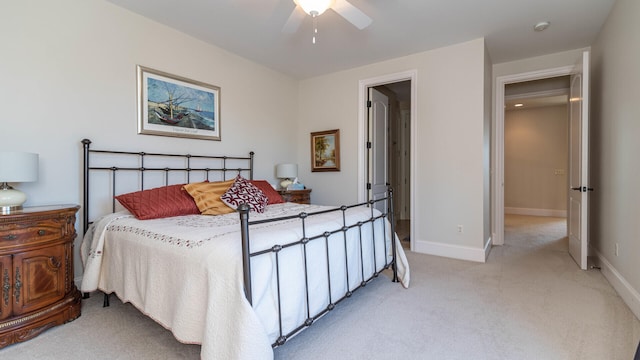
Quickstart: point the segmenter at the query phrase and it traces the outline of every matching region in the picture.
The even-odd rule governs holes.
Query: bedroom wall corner
[[[300,141],[298,151],[300,176],[305,183],[313,188],[312,202],[334,205],[358,201],[358,103],[359,81],[416,69],[418,74],[416,127],[415,176],[416,187],[411,190],[416,209],[412,216],[416,224],[414,239],[429,245],[421,249],[434,249],[441,245],[448,249],[470,249],[481,254],[476,258],[484,258],[485,237],[485,175],[486,116],[485,97],[485,39],[477,39],[467,42],[300,81],[299,134]],[[341,172],[311,173],[310,168],[309,132],[339,128],[341,132]],[[459,98],[469,99],[465,106],[459,106]],[[457,232],[458,225],[463,225],[464,233]]]
[[[590,186],[596,190],[589,197],[589,243],[603,265],[603,273],[639,319],[640,317],[640,272],[638,268],[640,257],[640,231],[636,221],[640,216],[640,198],[636,190],[637,180],[640,176],[640,165],[635,158],[640,151],[640,143],[637,138],[639,132],[640,104],[637,97],[637,85],[640,81],[640,44],[635,37],[640,31],[640,2],[633,0],[618,0],[614,5],[600,33],[591,48],[591,66],[590,153]]]
[[[39,181],[16,185],[29,196],[25,206],[71,203],[81,204],[82,191],[81,186],[82,138],[93,140],[92,147],[136,151],[202,154],[247,155],[249,151],[256,151],[255,176],[275,183],[274,165],[278,162],[291,160],[297,150],[296,123],[298,91],[297,80],[208,44],[103,0],[63,0],[55,2],[37,1],[37,7],[32,2],[12,1],[5,3],[0,14],[0,43],[3,49],[3,65],[0,69],[0,94],[3,100],[3,126],[11,131],[0,131],[0,142],[4,148],[40,153]],[[136,64],[214,85],[220,86],[221,141],[213,141],[137,134]],[[169,55],[162,45],[169,42],[173,50]],[[76,256],[76,275],[83,271]],[[79,249],[80,235],[75,244]],[[79,219],[77,229],[83,229]]]

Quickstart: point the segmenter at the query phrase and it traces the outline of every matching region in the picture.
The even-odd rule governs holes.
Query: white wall
[[[590,133],[591,185],[596,189],[590,196],[590,242],[601,261],[604,274],[640,319],[640,222],[640,194],[637,190],[640,174],[640,164],[637,159],[640,152],[640,105],[638,87],[640,80],[640,43],[637,38],[640,33],[640,2],[636,0],[617,0],[602,30],[592,48],[592,92]],[[620,248],[617,257],[614,250],[617,243]]]
[[[0,148],[40,153],[40,177],[37,183],[14,184],[29,195],[26,205],[40,205],[62,203],[81,204],[81,139],[88,138],[93,141],[93,147],[180,153],[234,154],[245,155],[252,150],[256,152],[256,178],[264,178],[274,183],[274,165],[279,162],[296,160],[297,141],[296,137],[297,81],[101,0],[63,1],[4,1],[0,15],[0,47],[2,51],[0,71],[0,96],[2,106]],[[221,86],[221,142],[142,135],[137,135],[136,82],[136,64]],[[76,259],[76,274],[81,269]]]
[[[516,109],[505,112],[504,151],[505,174],[504,191],[505,212],[535,215],[558,216],[566,216],[567,203],[568,173],[568,112],[567,105],[558,105],[525,109]],[[559,169],[563,173],[556,173]]]
[[[415,211],[412,215],[415,226],[414,242],[415,250],[440,255],[484,261],[484,212],[490,208],[484,204],[485,178],[484,166],[485,126],[485,66],[486,62],[484,40],[479,39],[468,42],[301,81],[299,96],[299,139],[308,139],[310,132],[339,128],[341,136],[341,172],[311,173],[309,165],[310,145],[301,141],[298,150],[300,178],[313,189],[311,200],[318,203],[339,204],[357,201],[358,127],[358,85],[361,80],[417,69],[417,106],[415,135],[414,174],[416,182],[412,190]],[[464,233],[457,233],[457,225],[464,225]]]

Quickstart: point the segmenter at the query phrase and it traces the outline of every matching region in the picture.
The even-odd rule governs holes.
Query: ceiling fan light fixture
[[[302,8],[306,13],[312,16],[318,16],[325,12],[329,8],[330,8],[334,0],[293,0],[296,4]]]

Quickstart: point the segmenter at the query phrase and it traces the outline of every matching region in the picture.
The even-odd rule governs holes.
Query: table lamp
[[[276,167],[276,178],[284,179],[280,183],[281,188],[285,189],[294,182],[291,180],[297,177],[297,164],[292,164],[286,163],[284,164],[278,164]]]
[[[8,182],[30,182],[37,181],[38,177],[38,154],[23,152],[0,152],[0,207],[1,213],[6,214],[12,211],[22,209],[22,205],[26,200],[26,194],[9,186]]]

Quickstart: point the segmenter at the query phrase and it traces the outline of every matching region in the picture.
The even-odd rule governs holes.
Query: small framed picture
[[[312,172],[331,171],[340,171],[340,156],[339,133],[339,129],[331,130],[311,133],[311,168]]]
[[[221,140],[220,103],[220,88],[216,86],[155,70],[138,65],[137,69],[138,75],[138,134],[146,134],[212,140]]]

